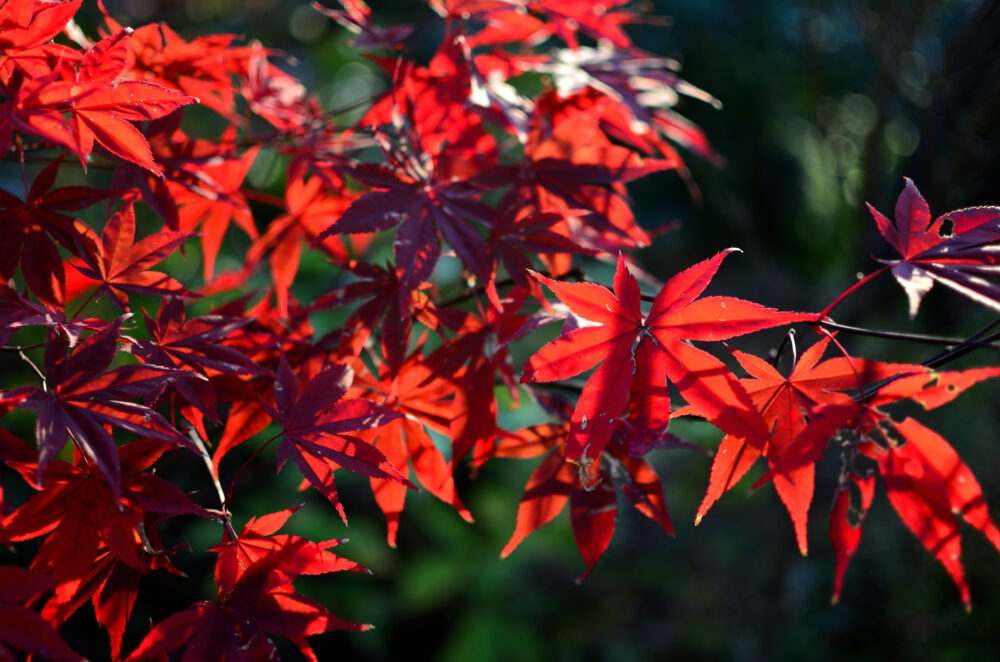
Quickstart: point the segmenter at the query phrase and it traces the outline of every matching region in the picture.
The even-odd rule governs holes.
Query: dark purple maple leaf
[[[342,518],[346,518],[337,494],[332,470],[342,467],[356,473],[380,479],[398,482],[416,489],[381,452],[368,442],[347,433],[379,427],[401,417],[399,413],[383,405],[364,399],[341,399],[353,381],[353,371],[348,365],[336,364],[327,368],[308,381],[302,389],[283,352],[274,384],[275,408],[262,399],[262,404],[272,419],[282,427],[282,440],[278,450],[279,469],[290,457],[308,481],[336,506]]]
[[[152,339],[136,341],[132,351],[147,364],[192,372],[190,376],[183,376],[163,385],[164,389],[171,386],[185,400],[202,411],[213,421],[218,421],[214,406],[216,400],[214,388],[208,379],[208,371],[237,375],[268,375],[267,371],[248,357],[246,353],[223,343],[225,339],[252,322],[252,318],[228,317],[217,315],[207,315],[185,320],[183,300],[174,297],[165,300],[155,320],[144,313],[146,327]]]
[[[1000,237],[1000,207],[972,207],[949,212],[932,221],[929,207],[912,180],[904,177],[905,185],[896,203],[894,224],[872,206],[868,205],[882,235],[901,255],[901,260],[884,260],[907,294],[911,319],[915,316],[924,295],[938,282],[987,307],[1000,311],[1000,285],[983,278],[995,274],[1000,263],[1000,247],[995,243]]]
[[[123,319],[119,320],[81,341],[71,354],[61,336],[50,331],[45,346],[45,369],[47,388],[24,386],[0,393],[0,404],[10,399],[17,407],[37,410],[36,435],[39,451],[38,471],[39,479],[46,464],[57,456],[70,436],[84,457],[107,479],[115,499],[121,499],[121,475],[117,445],[105,426],[118,428],[146,438],[185,446],[200,452],[159,414],[147,406],[126,399],[152,395],[165,384],[186,373],[157,366],[129,364],[108,370],[116,352],[118,333]]]
[[[469,220],[489,229],[492,225],[493,211],[479,199],[484,189],[473,179],[462,179],[449,170],[452,160],[473,149],[450,145],[448,155],[440,154],[435,158],[421,147],[421,141],[411,127],[408,132],[401,117],[393,137],[381,132],[376,134],[390,167],[362,163],[349,169],[350,174],[377,188],[353,202],[339,219],[316,238],[317,242],[330,235],[363,233],[387,230],[398,225],[393,246],[399,287],[401,312],[408,309],[410,294],[429,277],[441,253],[441,240],[446,241],[466,267],[481,280],[488,281],[490,270],[488,245]]]
[[[57,244],[75,253],[79,252],[79,246],[96,242],[96,235],[87,225],[65,213],[82,210],[115,195],[114,191],[82,186],[71,186],[52,189],[62,161],[62,155],[43,169],[35,178],[23,201],[5,190],[0,189],[0,211],[11,224],[0,235],[0,278],[5,281],[11,278],[19,265],[28,286],[42,302],[52,306],[63,305],[65,291],[65,277],[63,263]]]
[[[22,605],[38,595],[50,590],[53,584],[51,578],[41,573],[14,566],[0,566],[0,660],[16,660],[10,648],[37,654],[47,659],[73,661],[84,660],[81,656],[71,650],[52,626],[34,611]]]
[[[322,296],[311,306],[310,310],[319,310],[342,305],[361,299],[366,299],[350,316],[340,329],[336,330],[317,344],[321,345],[331,337],[337,337],[337,346],[342,355],[346,352],[357,355],[382,321],[379,336],[382,353],[391,372],[397,373],[404,361],[412,327],[412,319],[409,306],[403,311],[398,304],[401,296],[399,279],[396,270],[390,266],[386,268],[362,262],[355,262],[346,267],[353,275],[362,279],[333,290]]]

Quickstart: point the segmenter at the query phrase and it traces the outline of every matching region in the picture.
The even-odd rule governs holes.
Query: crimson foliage
[[[847,331],[829,316],[857,284],[820,312],[792,312],[705,292],[732,248],[687,267],[660,285],[630,255],[651,240],[630,211],[626,183],[664,170],[687,174],[678,147],[700,159],[717,160],[701,131],[671,109],[678,93],[713,100],[678,76],[671,62],[635,48],[622,27],[644,19],[627,0],[428,0],[444,24],[444,36],[428,65],[414,63],[404,45],[408,26],[379,27],[362,0],[316,9],[345,27],[390,83],[354,124],[340,126],[298,82],[271,63],[279,54],[222,34],[186,41],[163,23],[125,28],[106,15],[98,36],[90,39],[72,22],[83,1],[9,0],[0,6],[0,146],[24,171],[23,194],[0,190],[0,345],[32,369],[0,392],[0,415],[34,411],[34,443],[0,429],[0,460],[35,492],[20,504],[1,493],[0,541],[16,546],[40,538],[29,568],[0,566],[0,660],[22,651],[60,660],[80,659],[56,630],[89,600],[116,659],[151,660],[182,648],[184,659],[271,660],[281,635],[314,659],[307,637],[338,628],[360,629],[292,588],[297,577],[363,568],[330,552],[337,543],[277,533],[295,509],[255,515],[239,534],[230,522],[246,488],[223,463],[236,446],[277,444],[278,468],[290,463],[346,519],[334,479],[338,469],[367,476],[394,545],[407,493],[419,484],[471,521],[453,477],[497,458],[541,458],[525,489],[505,556],[569,504],[572,528],[588,574],[612,541],[619,490],[638,510],[674,535],[662,486],[646,456],[655,449],[691,446],[667,430],[673,416],[700,416],[723,432],[696,521],[760,459],[790,515],[798,545],[805,555],[816,463],[831,445],[844,457],[831,513],[837,597],[879,477],[893,509],[952,577],[966,606],[972,603],[961,565],[958,520],[963,519],[1000,550],[1000,537],[971,470],[944,438],[913,418],[892,419],[885,407],[906,399],[933,410],[1000,368],[937,371],[947,360],[993,340],[980,334],[925,364],[890,363],[852,356],[840,340]],[[935,281],[997,311],[1000,291],[987,277],[995,273],[1000,207],[957,210],[934,220],[913,182],[907,179],[892,221],[872,208],[879,231],[901,256],[870,276],[891,271],[909,296],[911,316]],[[204,518],[217,523],[222,541],[213,548],[217,593],[155,623],[133,651],[123,651],[124,632],[148,572],[179,572],[171,559],[185,540],[164,539],[167,518]],[[771,361],[719,344],[737,336],[797,323],[818,337],[784,376]],[[339,285],[311,302],[292,295],[306,249],[322,253]],[[497,389],[537,402],[552,420],[516,431],[498,425]],[[246,176],[264,146],[284,159],[284,196],[254,190]],[[211,488],[192,495],[157,475],[154,467],[170,452]],[[241,270],[217,274],[216,259],[232,224],[252,242]],[[193,137],[185,130],[184,113],[200,104],[227,124],[216,136]],[[192,261],[193,242],[200,243],[201,272],[184,283],[163,271],[163,260]],[[599,260],[616,264],[611,289],[587,279],[586,268]],[[456,257],[463,273],[458,286],[442,285],[438,267],[444,255]],[[344,323],[329,334],[314,333],[312,315],[339,310]],[[541,345],[535,330],[554,321],[563,324],[559,337]],[[510,358],[513,342],[536,344],[523,367]],[[59,185],[65,171],[81,169],[89,185]],[[264,292],[248,291],[250,279],[267,269],[271,282]],[[269,217],[251,211],[250,199],[277,208]],[[202,296],[221,303],[200,316]],[[549,388],[587,372],[585,382]]]

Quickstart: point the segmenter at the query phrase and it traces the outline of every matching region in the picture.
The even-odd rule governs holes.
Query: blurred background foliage
[[[899,521],[880,490],[838,606],[829,606],[833,575],[826,520],[840,461],[831,452],[819,469],[806,559],[796,549],[789,517],[771,486],[745,496],[758,471],[717,504],[697,529],[691,521],[706,486],[710,459],[687,451],[659,451],[650,457],[660,472],[678,535],[672,540],[623,502],[615,539],[592,575],[578,586],[573,579],[582,572],[566,513],[533,535],[505,561],[497,557],[512,529],[523,486],[536,462],[495,460],[473,481],[462,478],[459,489],[477,522],[471,526],[426,493],[415,494],[402,519],[398,549],[385,546],[383,521],[364,479],[345,474],[340,480],[350,528],[312,491],[296,495],[297,474],[287,470],[275,482],[273,457],[252,464],[243,475],[236,519],[306,503],[286,530],[316,539],[351,538],[338,549],[375,573],[302,579],[296,585],[348,620],[376,624],[374,632],[329,634],[312,640],[321,659],[476,661],[639,660],[936,660],[990,659],[996,654],[1000,601],[1000,558],[977,532],[965,528],[963,557],[976,609],[966,616],[949,577]],[[703,127],[725,165],[687,160],[701,195],[692,196],[676,174],[659,174],[632,186],[637,217],[646,228],[678,224],[639,255],[644,266],[661,279],[730,245],[745,251],[728,259],[712,289],[785,309],[818,310],[883,257],[891,257],[863,203],[890,213],[904,175],[914,179],[936,215],[959,207],[1000,202],[1000,5],[987,1],[708,0],[655,3],[655,13],[672,18],[669,26],[639,25],[629,29],[639,46],[681,61],[685,78],[722,100],[723,109],[684,99],[679,110]],[[302,2],[278,0],[106,0],[107,8],[126,25],[162,20],[186,37],[229,31],[289,54],[279,65],[301,78],[327,108],[344,107],[375,94],[388,84],[346,44],[346,33]],[[993,317],[937,287],[912,325],[907,322],[905,297],[887,277],[868,286],[836,311],[839,322],[967,336]],[[995,515],[1000,513],[1000,450],[996,384],[978,386],[947,409],[919,418],[949,438],[979,478]],[[213,595],[210,585],[155,574],[145,578],[133,625]],[[425,62],[442,35],[440,20],[420,1],[371,2],[380,23],[405,22],[418,27],[408,43]],[[934,353],[934,348],[851,337],[846,344],[861,356],[918,362]],[[66,628],[66,639],[96,660],[108,653],[87,636],[94,617],[82,609]],[[218,526],[201,521],[175,532],[199,553],[219,541]],[[302,267],[316,272],[297,293],[303,299],[333,284],[319,256]],[[176,561],[191,577],[210,582],[209,556],[178,554]],[[281,169],[263,156],[251,174],[254,186],[280,186]],[[720,435],[701,424],[677,422],[674,432],[711,447]],[[782,341],[779,332],[752,337],[751,347],[765,352]],[[239,245],[220,258],[220,268],[241,263]],[[202,477],[173,477],[190,489],[202,488]],[[503,422],[515,427],[526,413],[505,411]],[[993,362],[996,358],[979,352],[970,362]],[[95,5],[80,23],[98,19]]]

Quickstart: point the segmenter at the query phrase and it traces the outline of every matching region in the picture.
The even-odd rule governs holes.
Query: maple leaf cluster
[[[84,0],[9,0],[0,4],[0,146],[12,164],[21,164],[23,192],[0,189],[0,345],[25,367],[15,383],[0,383],[0,417],[25,409],[34,420],[34,434],[0,429],[4,479],[17,475],[34,494],[19,504],[0,491],[0,543],[40,540],[28,567],[0,566],[0,659],[13,659],[12,649],[59,660],[81,660],[56,630],[89,600],[115,659],[156,659],[182,648],[184,659],[275,660],[274,636],[288,637],[311,660],[308,637],[332,630],[365,628],[336,616],[291,586],[300,576],[363,568],[330,552],[337,543],[278,533],[295,508],[252,517],[238,534],[232,522],[247,486],[239,481],[243,468],[277,441],[277,470],[296,470],[347,521],[335,479],[339,469],[367,477],[394,546],[409,491],[422,487],[471,521],[456,485],[457,474],[499,458],[542,459],[530,476],[504,556],[569,504],[571,525],[588,574],[612,542],[619,492],[642,513],[674,535],[662,484],[648,456],[656,448],[698,448],[668,431],[671,418],[702,417],[722,432],[697,520],[762,457],[805,553],[816,463],[830,445],[845,457],[836,494],[829,495],[837,597],[879,474],[890,502],[971,603],[961,564],[958,517],[980,530],[1000,550],[1000,537],[970,469],[945,439],[912,418],[893,420],[887,407],[906,399],[933,410],[976,382],[1000,375],[1000,367],[949,372],[852,356],[840,341],[844,329],[823,312],[792,312],[705,292],[733,248],[683,267],[663,284],[644,272],[630,255],[652,240],[629,208],[628,183],[667,170],[689,179],[680,152],[719,161],[702,133],[673,109],[679,95],[717,103],[680,77],[673,62],[637,49],[623,27],[645,18],[627,0],[593,4],[576,0],[428,0],[444,23],[442,42],[426,64],[415,60],[405,46],[410,27],[378,25],[362,0],[315,8],[354,34],[353,43],[390,82],[357,121],[341,126],[303,86],[273,63],[281,55],[225,34],[186,40],[162,23],[125,28],[105,13],[98,37],[90,40],[72,20]],[[1000,208],[962,209],[931,222],[927,205],[908,179],[892,222],[872,208],[880,232],[901,255],[887,270],[905,287],[912,316],[935,281],[993,309],[1000,309],[994,272]],[[183,575],[176,562],[184,543],[166,523],[177,518],[203,518],[218,524],[221,540],[213,553],[217,594],[165,615],[126,653],[126,629],[145,575],[158,570]],[[783,376],[774,363],[741,351],[728,351],[723,341],[793,324],[818,338]],[[497,392],[533,402],[548,416],[530,427],[504,429]],[[285,168],[282,192],[254,190],[246,177],[264,146]],[[300,302],[305,251],[316,251],[329,263],[323,295]],[[209,489],[188,493],[156,472],[164,457],[190,465]],[[201,138],[184,122],[185,111],[208,108],[227,125],[217,135]],[[231,225],[248,245],[240,269],[222,272],[216,267],[224,243],[234,239]],[[615,266],[611,289],[587,279],[585,267],[604,261]],[[342,322],[328,333],[317,333],[316,316],[334,312]],[[167,260],[199,262],[176,278],[160,264]],[[540,347],[537,330],[561,322],[559,336]],[[461,279],[443,277],[442,257],[460,264]],[[522,366],[512,348],[535,342],[533,355]],[[102,185],[63,184],[70,171]],[[524,93],[521,80],[541,81],[541,92]],[[965,352],[989,339],[959,343]]]

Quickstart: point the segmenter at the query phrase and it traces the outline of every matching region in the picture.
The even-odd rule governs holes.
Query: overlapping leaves
[[[642,314],[640,287],[621,256],[615,273],[614,292],[592,283],[565,283],[538,276],[577,316],[589,322],[541,348],[527,364],[521,381],[548,381],[570,378],[597,365],[582,391],[572,417],[567,450],[568,459],[586,462],[600,455],[626,407],[631,405],[632,417],[644,423],[653,438],[665,431],[670,413],[668,383],[672,383],[696,412],[726,432],[762,449],[769,436],[768,427],[741,385],[723,364],[711,354],[684,342],[688,340],[719,341],[775,326],[813,320],[814,315],[779,311],[731,297],[701,297],[729,250],[678,273],[659,290],[648,314]]]

